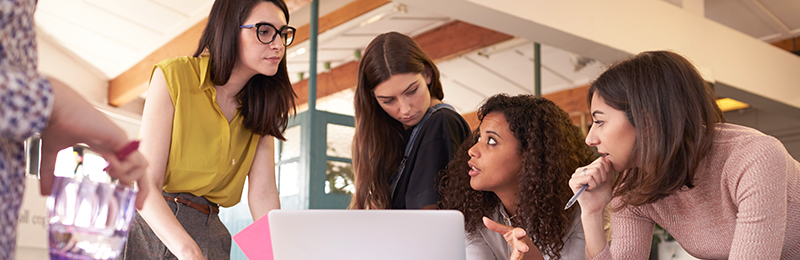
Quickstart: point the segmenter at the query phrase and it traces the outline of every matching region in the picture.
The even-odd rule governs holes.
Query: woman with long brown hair
[[[567,181],[575,168],[590,162],[594,154],[582,141],[583,137],[566,113],[549,100],[528,95],[509,96],[501,94],[489,98],[478,110],[480,126],[467,141],[462,144],[453,160],[448,165],[442,176],[440,190],[442,198],[438,205],[443,209],[455,209],[464,213],[467,235],[467,259],[517,259],[519,245],[506,240],[505,235],[496,231],[497,222],[507,226],[519,227],[525,231],[521,240],[529,247],[524,259],[536,259],[537,255],[548,259],[583,259],[585,250],[579,210],[573,207],[568,210],[562,210],[572,194],[568,186],[558,184]],[[484,217],[491,219],[484,224]]]
[[[139,211],[132,225],[124,253],[125,259],[226,259],[230,257],[231,235],[219,219],[219,206],[230,207],[240,202],[246,178],[248,182],[248,204],[254,221],[280,206],[274,173],[273,138],[284,139],[282,134],[295,107],[294,101],[295,95],[288,77],[285,56],[286,48],[292,41],[295,29],[289,26],[289,12],[283,0],[216,0],[213,5],[198,47],[193,56],[167,59],[154,66],[143,114],[141,132],[141,150],[150,163],[146,171],[147,181],[151,188],[143,209]]]
[[[585,185],[589,186],[579,198],[588,256],[595,259],[645,259],[649,253],[654,224],[661,225],[692,256],[704,259],[800,259],[800,185],[800,164],[790,156],[780,141],[751,128],[725,123],[723,115],[716,103],[714,93],[695,68],[686,58],[667,50],[643,53],[613,65],[590,86],[588,98],[594,123],[586,139],[587,143],[606,156],[576,170],[568,184],[575,192]],[[602,211],[610,202],[612,207],[612,245],[608,245],[602,229]]]
[[[354,103],[356,128],[353,146],[353,161],[355,173],[355,188],[350,209],[406,209],[435,208],[438,199],[437,184],[438,173],[449,162],[458,146],[469,133],[469,125],[451,106],[441,102],[444,97],[437,67],[418,45],[408,36],[395,32],[389,32],[378,36],[368,45],[360,62]]]

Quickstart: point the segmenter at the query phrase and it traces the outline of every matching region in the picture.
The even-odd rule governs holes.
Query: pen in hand
[[[140,141],[136,140],[131,142],[127,145],[121,150],[117,153],[117,158],[120,160],[124,160],[129,154],[138,149]]]
[[[572,206],[577,200],[578,196],[582,194],[588,187],[588,184],[584,184],[579,190],[579,191],[572,196],[566,205],[564,209],[565,210],[566,210]]]
[[[578,197],[588,188],[588,184],[584,184],[570,199],[567,203],[564,209],[565,210],[569,209],[577,200]],[[587,169],[588,168],[584,167],[582,169],[582,175],[586,175],[586,171]],[[601,157],[605,157],[605,155],[601,155]]]
[[[132,141],[116,154],[117,159],[120,160],[124,160],[129,154],[138,149],[139,145],[139,141],[137,139],[136,141]],[[103,171],[107,171],[107,170],[110,165],[107,165],[103,170]]]

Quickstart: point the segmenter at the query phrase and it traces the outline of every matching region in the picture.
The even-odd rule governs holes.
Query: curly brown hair
[[[567,183],[575,169],[590,162],[596,154],[583,142],[583,136],[564,111],[549,100],[528,95],[509,96],[503,93],[489,98],[478,111],[478,118],[482,121],[485,116],[491,113],[502,113],[519,144],[519,152],[521,156],[521,170],[518,174],[518,184],[517,217],[512,219],[513,226],[525,229],[534,244],[545,255],[549,255],[553,259],[560,259],[564,244],[563,240],[570,228],[575,207],[565,211],[563,207],[573,194]],[[491,216],[501,200],[492,192],[471,189],[468,162],[470,158],[468,151],[477,141],[478,133],[477,129],[460,147],[454,158],[443,171],[439,189],[441,196],[438,206],[443,209],[457,209],[465,215],[465,230],[472,235],[483,225],[481,218],[485,216]]]

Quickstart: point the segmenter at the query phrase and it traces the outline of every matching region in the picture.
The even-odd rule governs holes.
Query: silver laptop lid
[[[410,259],[461,260],[465,259],[465,247],[463,215],[459,211],[449,210],[274,210],[269,213],[269,224],[275,260],[330,260],[389,259],[406,260]]]

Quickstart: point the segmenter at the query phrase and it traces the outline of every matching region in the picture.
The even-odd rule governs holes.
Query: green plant
[[[653,236],[653,241],[656,243],[660,243],[663,241],[675,241],[674,237],[671,236],[664,228],[657,224],[656,224],[654,229]]]

